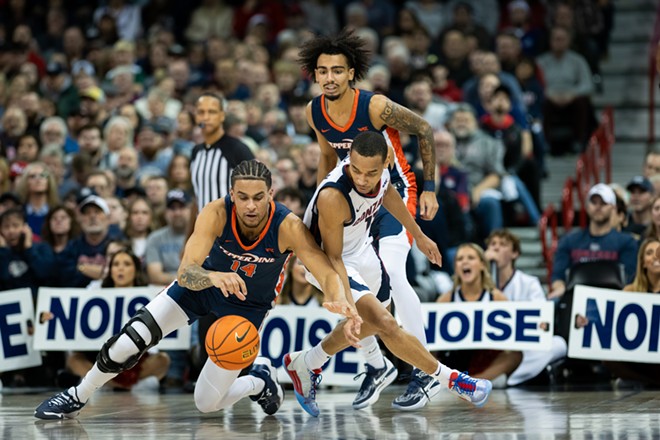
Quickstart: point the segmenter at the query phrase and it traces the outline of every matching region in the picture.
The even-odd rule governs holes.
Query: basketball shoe
[[[292,381],[294,386],[294,390],[297,400],[303,409],[314,417],[318,417],[320,412],[316,400],[316,396],[317,388],[321,381],[321,369],[310,370],[307,366],[304,360],[305,351],[299,351],[285,354],[283,360],[286,370]]]
[[[36,408],[34,413],[35,417],[42,419],[54,419],[73,418],[77,416],[82,408],[85,406],[85,403],[80,402],[76,396],[71,394],[66,390],[44,401]]]
[[[428,404],[431,400],[441,389],[440,383],[431,376],[416,368],[412,371],[411,379],[405,392],[396,398],[392,403],[392,407],[400,410],[409,411],[415,410],[423,407]]]
[[[483,379],[475,379],[465,373],[455,371],[451,373],[448,385],[449,391],[455,394],[459,397],[479,407],[483,406],[487,402],[489,395],[492,390],[492,384],[489,380]]]
[[[365,376],[358,392],[352,404],[354,409],[360,409],[365,408],[377,402],[379,398],[381,391],[395,380],[398,373],[395,367],[389,359],[384,357],[385,365],[382,369],[377,369],[368,364],[365,364],[365,371],[357,375],[355,379],[362,375]]]
[[[258,357],[255,361],[249,373],[251,375],[261,379],[266,383],[261,393],[254,396],[250,396],[250,399],[259,403],[266,414],[271,415],[276,413],[284,400],[284,391],[277,379],[277,372],[268,358],[262,357]]]

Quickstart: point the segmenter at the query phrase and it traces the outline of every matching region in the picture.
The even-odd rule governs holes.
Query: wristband
[[[423,187],[423,191],[426,192],[435,192],[435,182],[430,180],[424,180]]]

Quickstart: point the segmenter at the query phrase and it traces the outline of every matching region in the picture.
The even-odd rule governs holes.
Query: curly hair
[[[343,55],[347,58],[348,67],[354,69],[354,81],[358,81],[364,78],[369,68],[369,52],[366,48],[368,43],[359,37],[350,29],[344,28],[337,36],[318,36],[304,43],[300,48],[298,62],[301,67],[305,72],[313,77],[319,56],[323,54],[332,55]]]

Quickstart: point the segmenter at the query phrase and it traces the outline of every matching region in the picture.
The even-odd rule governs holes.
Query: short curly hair
[[[367,44],[366,41],[356,36],[354,32],[348,28],[344,28],[337,36],[318,36],[304,43],[300,48],[298,63],[305,72],[313,77],[319,56],[323,54],[332,55],[344,55],[348,63],[348,67],[354,69],[354,80],[358,81],[364,78],[369,68],[369,52],[366,48]]]

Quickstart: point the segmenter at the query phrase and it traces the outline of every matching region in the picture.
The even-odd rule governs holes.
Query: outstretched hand
[[[419,200],[420,210],[420,217],[424,220],[428,221],[433,219],[438,211],[439,207],[438,201],[436,196],[434,192],[428,191],[422,192]]]
[[[337,301],[327,301],[323,302],[322,306],[332,313],[340,314],[347,318],[346,322],[344,325],[343,330],[347,340],[351,345],[357,348],[360,347],[359,343],[361,339],[359,336],[363,320],[359,315],[355,307],[344,300],[339,300]]]
[[[442,257],[436,243],[427,236],[422,234],[422,237],[417,238],[416,241],[417,246],[424,254],[428,258],[430,262],[438,266],[442,266]]]

